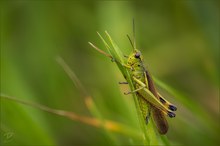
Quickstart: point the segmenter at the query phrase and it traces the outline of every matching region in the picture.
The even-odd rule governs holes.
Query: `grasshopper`
[[[89,41],[89,44],[99,52],[110,58],[114,61],[120,64],[129,70],[129,72],[132,78],[132,82],[135,88],[135,90],[128,92],[124,93],[127,95],[128,94],[137,94],[139,103],[142,113],[144,119],[144,121],[145,119],[147,124],[152,112],[152,116],[155,124],[159,133],[163,135],[164,134],[166,134],[169,128],[168,123],[165,117],[165,116],[169,116],[170,118],[175,117],[175,113],[173,111],[177,111],[177,107],[169,102],[165,99],[158,93],[156,89],[152,78],[149,72],[144,65],[143,56],[140,51],[136,49],[135,36],[134,21],[133,24],[133,36],[134,40],[133,43],[128,35],[128,38],[133,48],[133,49],[132,53],[128,56],[124,56],[127,58],[126,64],[114,59],[112,56],[101,50],[91,43]],[[151,97],[148,96],[149,91],[154,95]],[[118,82],[121,84],[128,84],[128,82]]]
[[[166,134],[168,130],[168,124],[166,119],[165,116],[166,115],[170,117],[175,117],[175,113],[172,112],[177,110],[176,106],[175,106],[166,100],[157,92],[153,81],[151,76],[149,72],[146,68],[143,63],[143,57],[141,54],[141,52],[134,47],[134,51],[129,55],[126,65],[122,65],[124,66],[130,70],[130,74],[131,74],[135,90],[126,93],[124,94],[136,93],[139,98],[138,97],[140,107],[143,115],[147,123],[149,118],[151,113],[152,113],[153,119],[160,134]],[[147,90],[148,90],[153,94],[155,98],[148,98],[147,94]]]

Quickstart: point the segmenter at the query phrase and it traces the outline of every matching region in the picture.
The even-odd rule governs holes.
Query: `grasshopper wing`
[[[157,129],[160,134],[166,134],[169,128],[168,123],[163,112],[157,108],[153,106],[152,111],[152,113],[153,119],[156,125]],[[148,72],[146,71],[145,71],[148,83],[148,87],[152,94],[159,99],[159,96],[158,95],[152,79]]]
[[[163,112],[158,109],[154,107],[152,107],[152,116],[155,124],[159,133],[163,135],[166,134],[169,128],[169,126],[164,114]]]

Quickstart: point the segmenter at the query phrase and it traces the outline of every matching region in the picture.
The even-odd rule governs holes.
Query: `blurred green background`
[[[138,121],[132,97],[122,94],[130,89],[125,85],[118,85],[118,81],[125,81],[115,64],[88,45],[89,40],[105,51],[104,46],[95,31],[103,33],[106,29],[127,56],[132,48],[126,36],[128,34],[132,35],[132,19],[135,18],[136,28],[136,36],[137,46],[143,53],[147,67],[156,78],[165,83],[165,87],[172,87],[167,91],[161,85],[157,86],[158,90],[169,100],[178,106],[177,118],[168,119],[170,127],[167,137],[171,145],[220,145],[219,136],[220,132],[219,123],[219,28],[219,2],[214,0],[194,1],[179,0],[153,1],[142,2],[122,1],[99,1],[95,2],[65,1],[27,1],[1,2],[1,93],[16,97],[24,100],[42,104],[52,108],[67,110],[85,116],[94,116],[85,105],[85,99],[56,61],[56,56],[61,56],[76,74],[88,92],[92,97],[102,118],[118,122],[139,130]],[[1,145],[125,145],[133,145],[142,144],[141,142],[123,134],[119,134],[91,126],[27,106],[1,98]]]

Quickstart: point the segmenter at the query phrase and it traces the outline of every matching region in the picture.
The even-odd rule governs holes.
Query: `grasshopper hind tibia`
[[[171,118],[175,117],[176,115],[176,114],[172,112],[168,112],[167,115]]]
[[[170,103],[166,100],[158,93],[159,99],[161,103],[168,107],[168,109],[170,109],[172,111],[176,111],[177,109],[178,108],[174,105]]]
[[[173,111],[176,111],[177,109],[177,107],[173,105],[169,105],[169,109]]]

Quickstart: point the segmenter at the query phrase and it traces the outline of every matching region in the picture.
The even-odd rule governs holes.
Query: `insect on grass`
[[[148,124],[148,121],[151,116],[151,115],[159,133],[162,134],[166,134],[169,128],[168,123],[165,116],[167,116],[171,118],[176,116],[174,112],[175,111],[177,110],[176,106],[172,104],[165,99],[158,93],[156,89],[152,78],[149,72],[144,65],[143,56],[140,51],[136,48],[135,35],[135,31],[134,20],[133,22],[133,36],[134,40],[133,43],[128,35],[128,37],[133,49],[131,54],[129,56],[125,56],[125,63],[122,62],[116,58],[115,58],[111,55],[101,50],[91,43],[89,42],[90,45],[98,51],[108,57],[128,70],[129,75],[131,76],[132,82],[133,85],[135,89],[129,92],[124,93],[127,94],[136,94],[138,98],[138,102],[144,119]],[[105,44],[107,48],[110,48],[103,38],[99,35]],[[128,84],[128,82],[120,82],[120,84]],[[150,96],[149,98],[149,92],[154,95]]]

